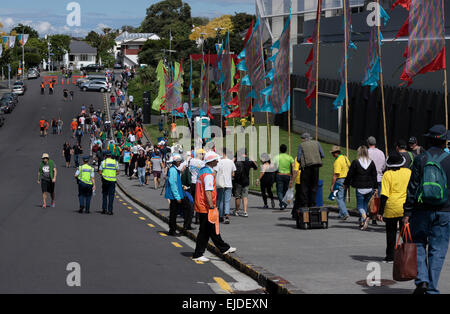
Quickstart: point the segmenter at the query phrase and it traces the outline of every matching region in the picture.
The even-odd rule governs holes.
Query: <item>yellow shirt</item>
[[[295,182],[295,183],[299,185],[301,183],[300,178],[301,171],[300,167],[300,163],[297,160],[297,158],[295,158],[294,171],[297,171],[297,176]]]
[[[382,191],[381,195],[388,197],[388,199],[385,206],[384,215],[385,218],[393,218],[402,217],[404,213],[403,206],[406,201],[407,193],[407,187],[409,183],[411,174],[411,170],[407,168],[401,168],[396,171],[389,170],[384,173],[382,181]]]
[[[350,163],[347,157],[343,155],[339,155],[336,159],[333,166],[334,172],[332,173],[337,174],[338,174],[338,179],[346,178],[349,170],[350,164]]]
[[[242,127],[245,127],[247,122],[247,119],[242,119],[240,120]]]

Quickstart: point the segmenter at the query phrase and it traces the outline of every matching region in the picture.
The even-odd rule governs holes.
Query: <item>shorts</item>
[[[46,193],[47,192],[52,194],[53,192],[54,194],[55,184],[55,183],[46,180],[42,180],[41,183],[42,193]]]
[[[156,178],[161,178],[161,171],[153,171],[153,176]]]
[[[42,132],[46,131],[45,130],[45,127],[41,127],[40,130]]]
[[[234,195],[234,197],[240,199],[244,198],[248,198],[249,190],[249,186],[246,186],[244,187],[238,184],[235,184]]]

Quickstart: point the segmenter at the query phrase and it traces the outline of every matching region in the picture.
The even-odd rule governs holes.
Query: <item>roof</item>
[[[83,41],[76,41],[72,40],[70,44],[70,54],[92,54],[97,55],[97,49],[91,46],[87,43]]]
[[[142,38],[155,40],[159,40],[160,38],[159,36],[153,33],[132,33],[124,32],[117,37],[115,39],[116,42],[126,41],[138,39]]]

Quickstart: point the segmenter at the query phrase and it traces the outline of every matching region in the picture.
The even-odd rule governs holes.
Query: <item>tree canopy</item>
[[[18,34],[29,34],[29,38],[39,38],[39,35],[37,31],[30,26],[26,25],[24,25],[20,23],[10,31],[13,32],[13,31]]]

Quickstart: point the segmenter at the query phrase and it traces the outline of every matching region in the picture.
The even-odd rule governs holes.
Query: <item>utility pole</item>
[[[25,33],[24,34],[25,29],[23,24],[22,41],[22,80],[26,79],[25,78],[25,69],[24,52],[24,43],[25,43],[24,39]]]

